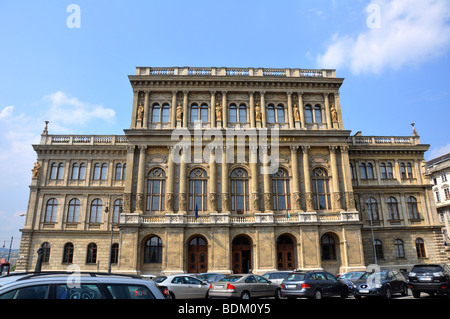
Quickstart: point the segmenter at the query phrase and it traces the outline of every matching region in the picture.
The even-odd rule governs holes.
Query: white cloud
[[[48,120],[59,124],[68,125],[83,125],[92,120],[97,119],[112,122],[115,116],[115,111],[112,109],[104,107],[100,105],[95,105],[81,101],[74,97],[70,97],[61,91],[57,91],[57,92],[44,96],[44,100],[51,102],[48,112]]]
[[[14,106],[7,106],[1,110],[0,113],[0,119],[3,119],[9,117],[12,113],[14,109]]]
[[[349,68],[354,74],[367,73],[378,74],[385,69],[397,69],[409,64],[417,64],[445,53],[448,49],[450,42],[450,27],[448,23],[450,15],[450,0],[403,0],[399,1],[391,0],[374,0],[372,4],[379,8],[379,17],[380,28],[368,28],[372,25],[368,20],[374,12],[363,11],[361,15],[367,23],[367,28],[355,36],[335,34],[332,38],[324,54],[318,55],[317,61],[321,68]]]
[[[450,143],[447,143],[449,144],[440,147],[434,148],[430,150],[428,156],[427,155],[427,160],[430,160],[446,154],[450,153]]]

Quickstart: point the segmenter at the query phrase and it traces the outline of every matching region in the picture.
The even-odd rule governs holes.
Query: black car
[[[414,298],[420,298],[420,293],[423,292],[433,295],[434,294],[446,294],[450,299],[450,267],[445,264],[429,264],[427,265],[414,265],[409,275],[409,284],[413,294]]]
[[[394,293],[400,293],[404,296],[408,295],[408,287],[405,279],[402,274],[395,270],[381,270],[374,272],[367,272],[357,280],[354,284],[354,295],[357,299],[363,296],[378,296],[390,299]]]

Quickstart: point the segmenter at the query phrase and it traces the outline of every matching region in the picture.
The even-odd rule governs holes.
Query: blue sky
[[[448,135],[450,88],[448,84],[450,36],[450,2],[446,0],[369,0],[221,1],[106,1],[64,0],[24,1],[1,1],[0,6],[0,188],[2,206],[0,210],[0,245],[14,236],[13,247],[18,248],[21,228],[25,219],[20,216],[27,208],[31,170],[37,156],[30,145],[38,143],[46,119],[50,121],[49,134],[121,134],[130,125],[132,92],[127,76],[135,73],[135,66],[198,66],[320,68],[336,68],[338,77],[346,78],[340,92],[345,128],[366,135],[388,135],[408,136],[412,134],[410,123],[414,122],[423,144],[430,144],[430,150],[425,154],[426,160],[450,152],[450,139]],[[69,10],[71,4],[78,5],[79,13]],[[72,22],[79,22],[79,28],[69,28]]]

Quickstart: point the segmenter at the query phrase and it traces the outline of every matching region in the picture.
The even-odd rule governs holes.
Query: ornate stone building
[[[120,136],[49,135],[46,125],[40,144],[33,146],[37,154],[37,163],[33,171],[27,215],[21,239],[19,270],[33,270],[37,259],[37,248],[44,248],[43,269],[62,270],[72,265],[87,270],[107,271],[109,264],[113,272],[152,274],[183,272],[264,272],[277,269],[325,269],[334,273],[362,269],[376,261],[379,265],[405,269],[416,263],[443,260],[441,229],[432,199],[431,184],[424,175],[423,156],[429,146],[420,143],[417,133],[406,137],[367,137],[344,129],[339,92],[344,79],[336,77],[334,70],[271,69],[253,68],[163,68],[137,67],[136,75],[128,76],[134,93],[130,127]]]

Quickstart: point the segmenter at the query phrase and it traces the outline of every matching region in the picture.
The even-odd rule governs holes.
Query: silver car
[[[273,283],[277,283],[280,286],[285,277],[293,272],[294,271],[271,271],[262,275],[262,276]]]
[[[177,299],[191,299],[208,298],[209,294],[209,284],[192,276],[190,276],[183,274],[178,274],[176,275],[160,276],[154,279],[154,281],[158,286],[161,285],[167,287],[169,291],[169,295],[168,298]]]
[[[0,285],[0,299],[166,299],[155,283],[147,280],[141,279],[135,276],[116,275],[91,273],[41,272],[43,273],[23,274],[9,277],[10,281],[4,280],[8,278],[3,276]]]
[[[281,297],[279,285],[268,280],[259,275],[251,274],[232,274],[234,275],[229,275],[218,281],[211,284],[211,288],[209,292],[210,298],[237,298],[246,299],[264,297],[274,297],[277,299]]]

